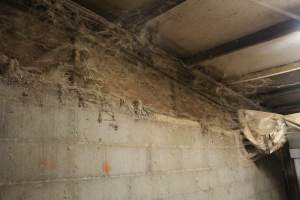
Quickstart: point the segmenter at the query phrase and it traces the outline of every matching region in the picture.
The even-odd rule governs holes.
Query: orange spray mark
[[[111,168],[108,162],[106,160],[102,165],[102,170],[105,175],[108,175],[111,169]]]
[[[51,160],[44,160],[41,162],[41,166],[46,169],[49,170],[55,170],[57,167],[55,162]]]

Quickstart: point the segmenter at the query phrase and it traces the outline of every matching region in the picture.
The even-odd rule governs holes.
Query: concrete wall
[[[0,155],[1,159],[0,170],[0,200],[67,199],[103,199],[107,200],[118,199],[207,199],[212,200],[227,199],[231,200],[236,199],[274,200],[284,199],[284,191],[278,175],[280,171],[276,168],[277,162],[270,161],[257,166],[251,161],[246,159],[240,152],[234,132],[223,132],[217,127],[205,128],[198,122],[155,115],[148,119],[139,119],[125,109],[114,107],[115,119],[99,122],[99,105],[86,103],[85,107],[78,107],[77,97],[70,94],[66,95],[64,105],[59,101],[56,93],[47,88],[41,91],[20,87],[1,84],[0,95],[1,110],[0,117]]]
[[[106,200],[121,199],[207,199],[211,200],[224,199],[256,199],[269,200],[284,199],[284,194],[279,162],[270,158],[256,165],[241,154],[237,137],[240,132],[231,130],[236,127],[232,113],[226,111],[224,102],[218,106],[190,88],[189,74],[176,73],[176,64],[174,60],[151,55],[153,63],[138,62],[136,56],[123,55],[113,43],[123,42],[123,47],[132,51],[130,55],[138,49],[132,45],[132,37],[119,41],[114,32],[95,27],[103,35],[98,35],[85,27],[81,27],[74,18],[64,18],[69,9],[59,13],[59,18],[43,3],[28,11],[0,2],[0,92],[0,200],[64,199],[85,200],[102,199]],[[186,78],[183,85],[168,76],[172,73],[180,79]],[[159,63],[168,74],[154,68]],[[208,82],[199,79],[200,86]],[[74,23],[70,28],[68,23]],[[53,10],[60,10],[59,6]]]

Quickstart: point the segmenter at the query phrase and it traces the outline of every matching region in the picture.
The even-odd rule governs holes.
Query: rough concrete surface
[[[285,199],[279,161],[273,158],[256,163],[246,158],[239,143],[237,127],[232,114],[211,102],[185,85],[180,84],[160,71],[149,67],[124,53],[120,53],[114,43],[120,42],[115,35],[93,26],[87,30],[83,27],[67,24],[76,22],[76,17],[71,21],[58,19],[51,10],[61,10],[60,3],[48,9],[47,1],[35,0],[29,10],[19,5],[0,3],[0,28],[1,42],[0,73],[1,77],[0,90],[0,200],[29,200],[40,199],[59,200],[102,199],[106,200],[121,199],[207,199],[211,200],[224,199],[261,199],[265,200]],[[159,60],[163,60],[164,66],[170,73],[174,73],[174,60],[154,57]],[[126,39],[130,56],[138,48],[131,45]],[[91,31],[92,28],[102,33],[96,37]]]
[[[201,122],[179,123],[180,119],[167,121],[152,117],[148,119],[139,119],[127,109],[114,108],[115,121],[109,120],[98,121],[99,111],[99,105],[88,103],[83,107],[78,107],[78,103],[72,95],[63,105],[59,100],[58,96],[49,89],[41,91],[15,86],[9,86],[1,84],[1,114],[0,153],[2,161],[0,167],[0,198],[4,200],[22,199],[26,200],[39,199],[134,199],[231,199],[284,199],[284,193],[278,161],[271,159],[256,165],[241,154],[236,136],[234,131],[223,132],[221,127],[202,127]]]
[[[261,5],[256,2],[262,2],[272,7],[297,14],[299,9],[300,4],[298,0],[258,0],[200,0],[187,0],[187,1],[149,23],[156,28],[158,37],[161,37],[160,42],[165,45],[175,53],[183,57],[188,57],[198,53],[229,42],[273,25],[282,21],[288,20],[288,17],[269,8]]]

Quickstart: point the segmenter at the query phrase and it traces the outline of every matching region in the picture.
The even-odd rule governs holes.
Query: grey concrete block
[[[1,181],[5,183],[11,181],[15,182],[26,181],[33,181],[51,179],[57,179],[73,177],[86,177],[99,176],[103,175],[102,166],[105,160],[105,151],[100,145],[88,144],[77,144],[73,145],[63,144],[47,144],[25,143],[16,143],[12,144],[6,143],[1,143],[1,152],[0,150],[1,157],[5,162],[0,166],[1,172]]]
[[[239,171],[239,173],[241,181],[248,182],[248,181],[252,181],[256,177],[257,173],[257,168],[254,166],[249,166],[243,167],[245,166],[240,166]]]
[[[67,149],[72,152],[71,153],[73,158],[68,158],[73,160],[73,164],[74,165],[69,168],[74,170],[74,176],[79,177],[98,177],[104,175],[106,175],[106,172],[103,172],[102,166],[106,161],[105,152],[106,154],[106,148],[99,144],[79,144],[77,145],[68,146]],[[61,159],[60,162],[62,162],[61,165],[63,165],[66,160]]]
[[[0,138],[5,136],[4,127],[5,129],[5,112],[6,102],[4,98],[0,96]]]
[[[2,116],[1,120],[3,125],[3,128],[0,133],[0,137],[3,138],[14,138],[22,136],[24,123],[23,123],[25,115],[24,107],[27,107],[22,102],[18,101],[10,100],[12,101],[5,101],[5,105],[2,111]],[[27,126],[28,126],[32,124],[27,124]],[[31,112],[35,112],[34,110]]]
[[[219,167],[223,168],[224,167],[238,168],[239,164],[238,156],[237,151],[235,148],[210,148],[208,152],[209,164],[209,166],[214,168]]]
[[[163,171],[174,170],[178,170],[182,169],[182,153],[181,149],[175,148],[153,148],[151,151],[151,161],[152,167],[151,167],[153,171]]]
[[[208,148],[209,145],[210,135],[208,132],[202,131],[201,129],[196,131],[195,130],[195,134],[193,131],[194,134],[193,135],[194,139],[193,144],[192,146],[196,148]]]
[[[210,200],[222,200],[220,199],[230,200],[233,198],[231,197],[235,195],[233,194],[232,194],[229,186],[217,186],[219,187],[214,187],[211,192],[211,195]]]
[[[0,187],[0,199],[3,200],[41,200],[41,199],[46,200],[68,200],[75,199],[74,187],[73,183],[65,182],[57,182],[53,183],[46,183],[34,184],[20,185],[4,187]]]
[[[86,108],[80,108],[77,110],[78,126],[78,134],[81,139],[89,141],[99,141],[104,144],[118,144],[136,146],[145,146],[151,144],[151,131],[153,126],[150,122],[140,121],[136,121],[132,118],[116,113],[114,114],[114,118],[106,113],[101,111],[100,106],[90,105]]]
[[[118,178],[111,178],[105,179],[104,192],[104,199],[107,200],[120,200],[129,199],[131,198],[130,185],[130,177],[120,177]]]
[[[205,168],[209,168],[208,152],[207,149],[197,149],[189,148],[185,148],[182,150],[183,158],[183,169],[196,169]]]
[[[218,185],[228,185],[232,183],[237,182],[240,180],[240,177],[237,170],[227,167],[223,168],[219,168],[214,170],[216,175],[216,179],[218,180]]]
[[[166,199],[169,193],[169,186],[168,182],[169,180],[169,176],[165,174],[166,175],[156,175],[152,176],[152,180],[153,194],[153,198],[156,199]]]
[[[74,191],[76,195],[76,200],[107,200],[104,198],[105,182],[104,177],[103,179],[91,180],[76,182],[76,190]],[[116,188],[112,188],[109,190],[113,190]],[[116,193],[119,191],[115,190]]]
[[[75,133],[76,124],[75,113],[73,109],[68,108],[64,107],[64,108],[52,106],[41,106],[29,103],[25,103],[20,101],[10,100],[12,101],[6,101],[5,108],[3,112],[2,123],[4,127],[0,135],[1,138],[26,139],[36,139],[40,140],[51,139],[57,140],[72,139],[76,138],[76,131]]]
[[[5,183],[19,181],[23,181],[37,179],[41,178],[41,169],[42,147],[40,144],[28,143],[30,144],[18,143],[11,143],[2,141],[0,144],[0,155],[1,159],[0,172],[0,183]]]
[[[176,125],[178,126],[173,126],[172,129],[173,130],[169,136],[169,145],[178,146],[189,147],[193,145],[195,137],[194,138],[195,131],[188,127],[184,126],[180,126]],[[171,128],[170,124],[167,128]]]
[[[271,192],[272,191],[265,191],[263,192],[257,193],[253,196],[256,197],[252,199],[263,200],[273,200],[273,198]]]
[[[140,199],[146,200],[150,200],[154,199],[156,191],[154,191],[152,177],[150,176],[140,176],[136,177],[133,177],[131,181],[131,199],[134,200],[142,200]]]
[[[107,148],[107,160],[111,168],[110,176],[111,175],[116,175],[135,174],[145,174],[147,169],[147,165],[146,161],[147,157],[146,149],[144,148],[121,147],[120,147],[111,147]]]
[[[197,192],[186,194],[183,195],[183,200],[210,200],[211,198],[211,192],[209,191],[199,191]]]
[[[109,127],[109,123],[113,123],[113,121],[109,122],[104,122],[103,124],[98,121],[99,115],[99,109],[100,108],[95,105],[89,105],[89,107],[87,108],[78,108],[76,114],[77,112],[77,117],[78,121],[77,122],[78,130],[78,134],[81,139],[88,141],[101,141],[106,142],[107,138],[111,134],[116,134],[112,127]]]
[[[179,173],[177,174],[173,174],[169,175],[168,181],[169,189],[169,195],[183,194],[188,193],[192,193],[197,191],[197,179],[194,175],[193,173]]]
[[[233,194],[235,192],[238,197],[241,198],[250,198],[254,196],[255,194],[255,182],[251,182],[253,181],[249,182],[237,182],[233,184],[232,183],[230,188]]]
[[[235,134],[234,132],[230,133],[229,132],[223,133],[221,129],[220,131],[216,132],[210,132],[210,136],[209,143],[210,147],[214,148],[218,147],[219,148],[234,148],[236,146],[235,142],[235,138],[234,134]]]
[[[218,179],[216,175],[212,173],[214,172],[210,170],[202,170],[204,171],[194,172],[193,173],[193,174],[196,180],[196,187],[197,191],[206,191],[211,189],[209,188],[215,187],[217,185],[218,181]]]

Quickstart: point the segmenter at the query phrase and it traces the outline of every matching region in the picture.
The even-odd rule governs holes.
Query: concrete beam
[[[211,59],[218,56],[226,54],[248,47],[255,45],[259,43],[266,42],[280,37],[296,31],[300,30],[300,26],[299,21],[295,20],[289,20],[274,25],[267,28],[251,34],[221,45],[215,47],[198,53],[189,57],[183,59],[185,63],[192,66],[197,65],[204,60]]]
[[[170,10],[182,3],[186,1],[187,0],[168,0],[164,1],[157,1],[153,4],[142,7],[129,12],[124,16],[121,16],[120,20],[123,27],[141,26],[142,25],[153,19]]]
[[[241,77],[241,78],[232,79],[226,80],[225,81],[228,85],[232,85],[254,81],[261,79],[269,78],[275,76],[282,75],[288,73],[289,73],[300,70],[300,61],[296,61],[298,62],[290,63],[290,64],[273,67],[269,69],[264,70],[257,72],[251,73]]]
[[[182,3],[187,0],[174,0],[156,1],[146,4],[141,7],[128,11],[110,7],[101,8],[101,7],[94,8],[88,1],[76,0],[67,0],[76,2],[98,14],[105,18],[107,20],[116,24],[120,24],[122,28],[133,30],[137,27],[139,27],[151,20],[166,12]]]

